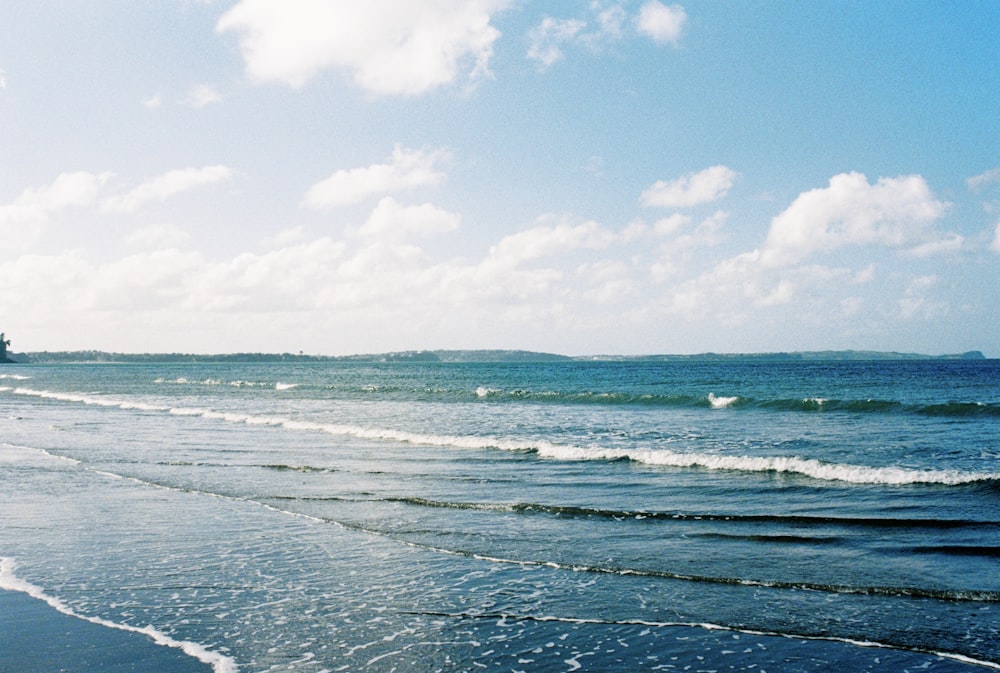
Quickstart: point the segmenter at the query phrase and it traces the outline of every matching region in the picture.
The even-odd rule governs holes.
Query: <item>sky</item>
[[[943,354],[977,349],[1000,358],[1000,3],[993,0],[759,1],[559,0],[0,0],[0,325],[15,352],[91,349],[120,352],[298,352],[333,355],[428,349],[521,349],[581,355],[860,349]]]

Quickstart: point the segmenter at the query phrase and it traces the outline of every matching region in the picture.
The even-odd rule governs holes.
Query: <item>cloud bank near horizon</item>
[[[903,254],[951,254],[972,244],[937,226],[947,210],[920,175],[869,180],[858,172],[832,176],[827,186],[806,190],[773,217],[765,237],[752,249],[715,259],[702,254],[724,243],[732,215],[722,209],[698,221],[681,210],[722,202],[738,172],[722,165],[660,181],[635,197],[641,205],[678,209],[673,215],[651,222],[601,223],[566,214],[544,213],[518,231],[500,236],[473,260],[447,254],[447,247],[426,248],[416,241],[454,236],[471,218],[426,201],[410,204],[395,197],[417,187],[433,189],[447,180],[440,150],[411,150],[397,144],[386,161],[341,169],[305,190],[304,205],[320,208],[374,201],[364,220],[333,235],[306,237],[300,228],[286,240],[275,238],[268,248],[216,259],[194,248],[184,227],[150,230],[137,217],[130,240],[141,250],[102,262],[83,251],[33,252],[0,263],[0,287],[19,287],[18,297],[6,299],[5,311],[63,330],[92,314],[136,332],[147,321],[175,332],[209,321],[261,326],[279,315],[290,324],[348,325],[355,334],[391,331],[404,338],[373,339],[370,346],[388,349],[408,341],[443,347],[493,343],[475,325],[552,325],[553,333],[639,328],[651,322],[692,321],[744,327],[755,313],[771,311],[778,320],[783,310],[805,296],[810,314],[798,319],[843,321],[888,310],[887,320],[941,317],[950,310],[933,297],[941,279],[931,274],[904,285],[894,308],[880,303],[871,288],[878,283],[900,283],[874,263],[846,264],[835,254],[843,248],[891,248]],[[218,165],[171,170],[130,188],[109,184],[113,172],[60,174],[49,184],[27,188],[13,202],[0,206],[0,223],[63,227],[83,210],[134,216],[144,206],[232,180],[234,169]],[[999,231],[980,247],[998,254]],[[425,338],[426,330],[455,336]]]

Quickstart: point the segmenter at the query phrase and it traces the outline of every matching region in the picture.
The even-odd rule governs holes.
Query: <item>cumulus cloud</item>
[[[71,173],[62,173],[49,185],[24,191],[13,203],[14,207],[34,208],[44,211],[52,211],[75,206],[86,206],[94,203],[101,187],[112,174],[106,172],[98,174],[82,171]]]
[[[616,235],[596,222],[590,221],[579,224],[573,224],[564,218],[553,216],[545,216],[532,228],[505,237],[490,250],[490,259],[514,264],[533,259],[559,254],[578,249],[591,249],[596,250],[606,248],[617,239]]]
[[[674,235],[682,228],[687,226],[691,221],[691,217],[681,213],[677,213],[661,219],[654,223],[653,230],[656,235],[664,237]]]
[[[220,103],[223,99],[222,96],[214,86],[209,84],[200,84],[193,87],[189,92],[185,100],[188,105],[197,108],[202,108],[212,104]]]
[[[930,296],[931,291],[939,284],[940,278],[936,275],[932,274],[914,278],[909,282],[903,297],[898,300],[899,316],[905,320],[921,319],[926,320],[936,319],[945,315],[950,311],[948,305],[942,302],[933,300]]]
[[[928,225],[942,216],[947,205],[935,199],[923,178],[917,175],[894,178],[880,178],[873,186],[862,173],[853,172],[833,176],[828,186],[803,193],[783,212],[773,219],[762,253],[762,264],[775,266],[796,263],[816,252],[845,246],[874,244],[892,247],[923,243],[928,235]]]
[[[571,45],[581,45],[594,51],[599,51],[607,45],[624,38],[629,16],[622,2],[613,3],[605,7],[599,2],[590,2],[590,14],[585,18],[554,18],[548,15],[528,33],[529,45],[527,57],[537,63],[540,70],[545,70],[564,58],[564,50]],[[679,5],[665,6],[655,0],[644,4],[631,23],[637,32],[660,43],[676,43],[680,36],[687,18],[684,9]]]
[[[966,182],[967,186],[970,191],[977,191],[989,185],[1000,183],[1000,166],[986,171],[984,173],[968,178]]]
[[[663,207],[689,207],[718,200],[727,194],[739,174],[724,165],[716,165],[696,173],[688,174],[677,179],[668,181],[659,180],[642,193],[641,200],[644,205]]]
[[[564,57],[561,45],[570,42],[586,28],[586,22],[578,19],[567,19],[563,20],[545,17],[540,24],[529,32],[530,45],[527,54],[528,58],[537,62],[542,70],[553,65]]]
[[[907,255],[918,258],[926,258],[943,254],[959,252],[962,250],[965,244],[965,238],[959,234],[952,232],[939,239],[928,241],[913,248],[907,251]]]
[[[15,200],[8,204],[0,206],[0,229],[6,233],[13,244],[23,247],[31,243],[42,229],[53,213],[66,209],[91,206],[96,202],[101,188],[110,177],[110,173],[97,174],[83,171],[69,173],[62,173],[49,185],[24,190]]]
[[[995,228],[993,241],[991,245],[991,250],[996,253],[1000,254],[1000,222],[998,222]]]
[[[430,151],[414,150],[397,145],[386,163],[374,164],[368,167],[337,171],[324,180],[310,187],[303,198],[302,205],[315,210],[358,203],[374,196],[402,191],[424,186],[438,185],[445,180],[445,174],[437,169],[437,164],[447,159],[448,155],[444,150]]]
[[[459,215],[451,213],[429,203],[415,206],[403,206],[391,197],[385,197],[378,204],[365,223],[357,232],[362,236],[389,239],[402,239],[410,236],[427,237],[449,232],[458,229],[461,219]]]
[[[187,168],[170,171],[145,182],[123,195],[110,197],[103,201],[102,208],[107,211],[128,213],[136,211],[151,202],[161,202],[177,194],[204,186],[232,179],[233,171],[224,165],[213,165],[200,168]]]
[[[467,68],[471,79],[487,74],[493,46],[500,33],[491,23],[491,15],[509,5],[511,0],[439,0],[435,2],[419,2],[411,0],[371,0],[362,3],[351,0],[241,0],[219,19],[217,31],[237,33],[248,76],[263,82],[279,82],[298,88],[328,68],[347,70],[359,86],[373,93],[415,95],[455,81],[460,70]]]
[[[635,20],[635,24],[638,31],[659,43],[670,43],[676,46],[683,32],[684,27],[687,21],[687,15],[683,7],[678,4],[667,6],[657,0],[650,0],[644,4]]]
[[[616,38],[622,35],[624,26],[627,16],[625,9],[620,5],[613,5],[604,9],[599,12],[596,19],[599,29],[599,34]]]
[[[133,232],[128,238],[127,242],[132,248],[149,249],[178,248],[191,239],[188,233],[173,225],[165,224],[155,224],[142,227]]]

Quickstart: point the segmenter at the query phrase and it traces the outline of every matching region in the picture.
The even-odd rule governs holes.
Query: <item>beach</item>
[[[196,660],[179,649],[158,645],[147,635],[107,627],[59,612],[41,600],[19,591],[0,590],[0,670],[12,673],[90,673],[98,671],[106,673],[209,673],[211,667]]]

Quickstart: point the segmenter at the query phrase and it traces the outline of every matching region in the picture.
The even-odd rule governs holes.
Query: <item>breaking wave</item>
[[[844,527],[926,529],[946,529],[1000,527],[1000,522],[993,522],[968,519],[833,517],[812,515],[747,515],[692,512],[627,510],[551,505],[524,502],[502,503],[486,503],[441,501],[417,497],[384,498],[388,502],[396,502],[422,507],[479,511],[478,510],[547,515],[570,518],[605,518],[619,520],[677,521],[739,523],[764,523],[805,527]]]
[[[874,466],[829,462],[796,456],[763,456],[678,452],[662,449],[593,447],[557,444],[546,440],[513,439],[471,435],[433,434],[386,428],[290,419],[285,417],[221,411],[195,407],[170,407],[76,393],[56,393],[16,387],[14,394],[99,406],[164,412],[178,416],[196,417],[250,425],[279,426],[292,431],[318,432],[361,439],[476,450],[497,450],[533,453],[542,458],[567,461],[629,461],[650,466],[757,473],[792,474],[819,480],[859,484],[904,485],[916,484],[959,485],[1000,482],[1000,472],[979,472],[919,469],[896,466]]]

